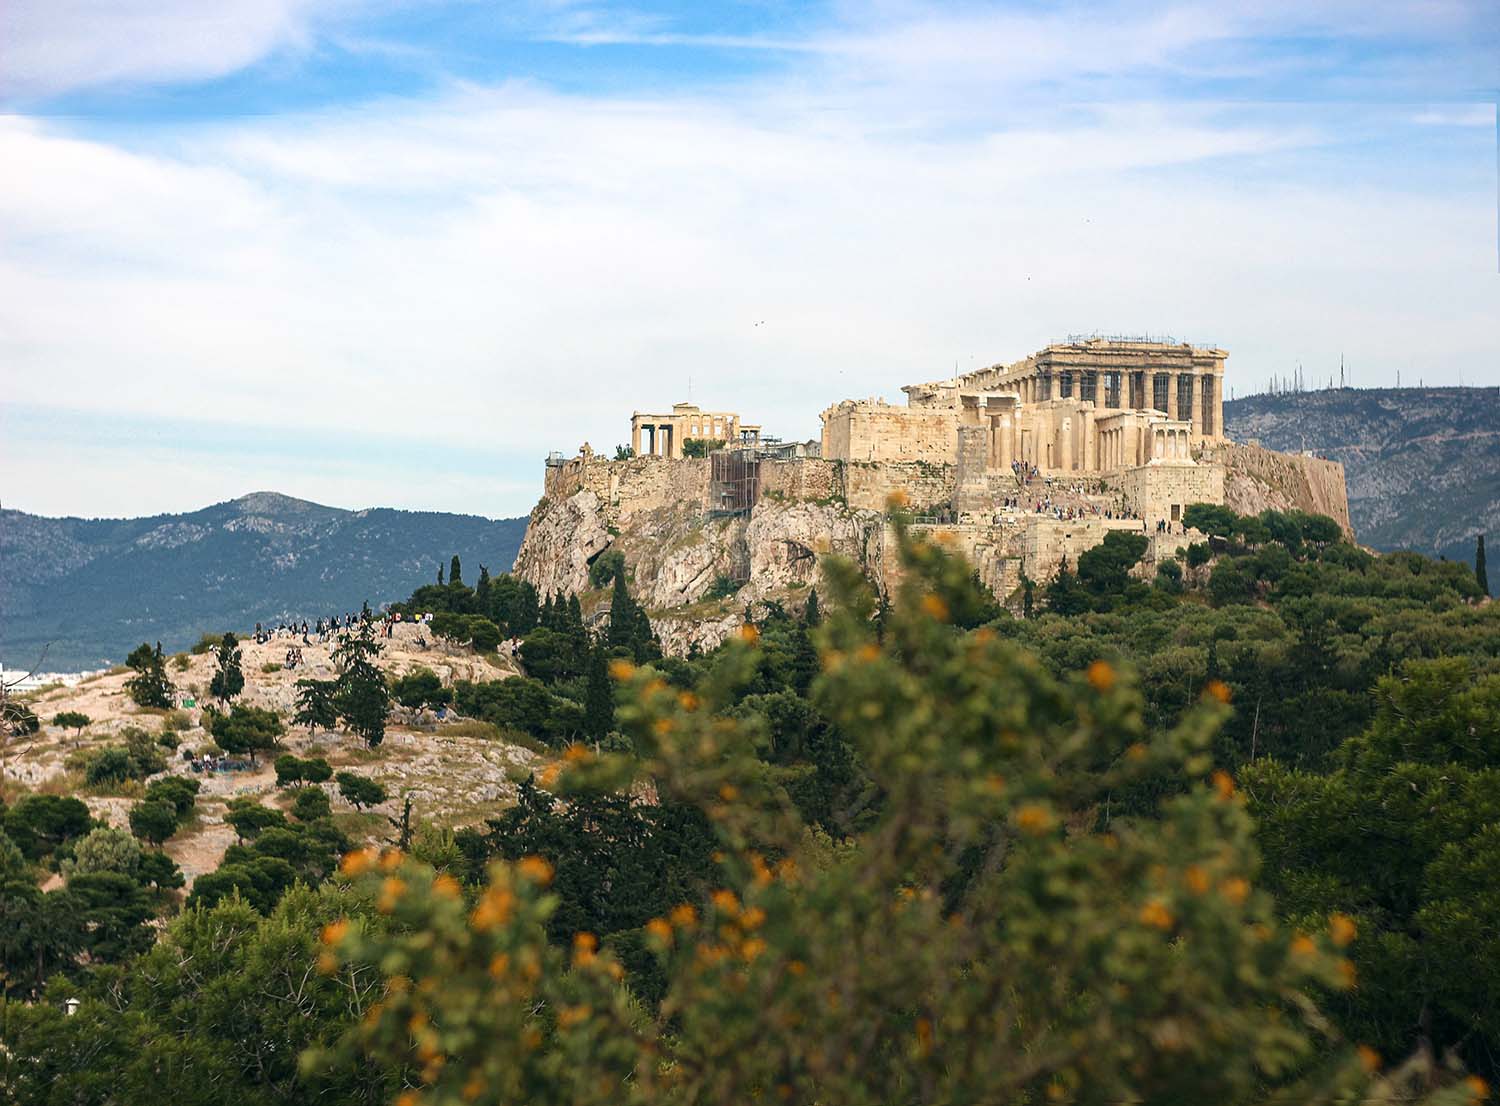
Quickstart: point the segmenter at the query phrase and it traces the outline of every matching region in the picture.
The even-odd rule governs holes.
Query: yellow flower
[[[371,850],[364,847],[345,854],[340,865],[340,869],[343,874],[353,877],[362,874],[370,868],[374,861]]]
[[[416,1091],[408,1090],[401,1093],[394,1101],[393,1106],[419,1106],[420,1098]]]
[[[1226,801],[1232,799],[1235,793],[1235,782],[1228,772],[1221,769],[1215,771],[1211,777],[1212,784],[1221,799]]]
[[[803,976],[806,972],[806,964],[799,960],[788,961],[787,970],[791,975],[799,977]]]
[[[576,763],[588,760],[591,754],[589,750],[582,743],[574,742],[567,746],[564,752],[564,759],[570,763]]]
[[[1184,871],[1184,883],[1192,893],[1199,895],[1206,893],[1210,885],[1209,878],[1202,868],[1196,865],[1191,865]]]
[[[947,621],[950,613],[947,603],[938,595],[931,593],[927,593],[922,597],[921,604],[923,611],[932,618],[938,621]]]
[[[348,931],[349,925],[347,919],[340,919],[322,927],[321,936],[322,942],[326,945],[335,945],[339,943]]]
[[[1366,1072],[1373,1073],[1379,1070],[1382,1065],[1382,1058],[1376,1050],[1367,1044],[1361,1044],[1357,1046],[1356,1052],[1361,1065]]]
[[[889,494],[886,499],[886,506],[888,511],[898,511],[904,509],[910,502],[909,497],[905,491],[898,489]]]
[[[1478,1076],[1470,1076],[1464,1082],[1473,1097],[1475,1103],[1483,1102],[1488,1096],[1490,1091],[1489,1086],[1485,1080]]]
[[[683,710],[690,711],[696,710],[700,704],[700,701],[696,695],[689,691],[684,691],[679,694],[678,699],[679,705]]]
[[[916,1020],[915,1027],[918,1049],[922,1057],[930,1054],[932,1047],[932,1025],[929,1019],[921,1017]]]
[[[561,774],[561,766],[554,763],[546,766],[538,775],[538,781],[544,789],[552,789],[556,784]]]
[[[561,1028],[569,1028],[586,1020],[592,1015],[592,1008],[584,1004],[570,1006],[563,1006],[558,1013],[558,1023]]]
[[[1337,967],[1341,985],[1346,989],[1352,989],[1357,986],[1357,971],[1353,962],[1346,958],[1339,961]]]
[[[461,888],[457,880],[450,875],[445,873],[438,876],[434,881],[432,887],[433,893],[441,897],[451,899],[460,897]]]
[[[753,646],[758,642],[760,634],[758,628],[753,624],[748,622],[741,625],[739,631],[739,635],[742,641],[748,645]]]
[[[1026,803],[1018,809],[1015,816],[1016,825],[1025,833],[1035,836],[1048,832],[1054,826],[1054,819],[1051,810],[1043,803]]]
[[[773,880],[773,874],[761,856],[757,853],[751,852],[749,858],[755,883],[759,886],[768,886]]]
[[[739,906],[737,898],[732,891],[725,889],[715,890],[711,896],[711,900],[717,909],[726,914],[734,915],[738,913]]]
[[[1206,694],[1221,703],[1226,704],[1230,701],[1231,691],[1227,684],[1219,680],[1210,680],[1205,687]]]
[[[489,965],[488,971],[491,978],[497,981],[502,980],[508,972],[510,960],[509,955],[502,952],[493,957]]]
[[[1299,957],[1309,957],[1316,954],[1317,948],[1311,938],[1304,934],[1298,934],[1290,944],[1289,949],[1292,954]]]
[[[575,966],[586,966],[594,962],[598,945],[597,939],[592,933],[580,932],[575,935],[573,942],[573,962]]]
[[[625,681],[632,677],[636,670],[636,666],[628,660],[618,658],[610,661],[609,666],[609,674],[617,681]]]
[[[765,951],[767,944],[763,939],[757,937],[745,941],[741,947],[741,957],[747,961],[752,961]]]
[[[391,913],[406,891],[406,885],[403,880],[393,877],[388,877],[383,881],[381,895],[377,905],[378,910],[382,913]]]
[[[482,1073],[476,1071],[471,1075],[462,1088],[461,1094],[465,1101],[472,1102],[477,1100],[482,1094],[485,1088],[485,1080]]]
[[[1246,900],[1250,891],[1250,884],[1245,878],[1236,876],[1224,881],[1221,887],[1221,892],[1228,901],[1235,905],[1242,905]]]
[[[1091,686],[1100,692],[1107,692],[1112,689],[1116,682],[1116,674],[1114,668],[1107,661],[1100,659],[1090,663],[1086,673],[1086,677]]]
[[[388,849],[380,856],[380,866],[382,871],[389,872],[393,871],[400,866],[404,859],[402,852],[398,849]]]
[[[674,907],[670,914],[671,923],[680,928],[691,926],[697,922],[697,911],[692,905],[684,903]]]
[[[1329,923],[1330,934],[1334,944],[1339,948],[1347,947],[1357,937],[1357,927],[1355,921],[1347,915],[1340,913],[1335,913],[1330,916]]]
[[[332,975],[337,971],[338,965],[338,960],[331,952],[323,951],[318,956],[316,962],[316,966],[319,972],[324,975]]]
[[[736,787],[728,783],[721,785],[718,790],[718,794],[721,799],[726,802],[731,802],[738,798],[738,792]]]
[[[673,937],[673,930],[669,922],[661,918],[653,918],[646,923],[645,928],[648,934],[666,944],[671,944]]]
[[[856,658],[861,662],[870,663],[880,658],[880,647],[872,642],[864,645],[859,648],[856,653]]]
[[[766,912],[760,907],[756,906],[745,910],[740,920],[741,926],[747,930],[753,930],[760,927],[766,919]]]
[[[470,915],[470,926],[478,931],[485,931],[503,924],[511,917],[515,903],[515,895],[506,887],[491,887],[484,894]]]
[[[553,867],[545,858],[535,855],[528,855],[517,862],[517,870],[524,876],[536,883],[546,887],[552,881],[554,873]]]
[[[1125,750],[1125,754],[1128,759],[1138,762],[1147,758],[1148,754],[1148,749],[1146,745],[1140,742],[1134,742]]]
[[[1144,924],[1162,930],[1170,929],[1175,921],[1170,911],[1160,902],[1155,899],[1143,906],[1138,916],[1140,921]]]

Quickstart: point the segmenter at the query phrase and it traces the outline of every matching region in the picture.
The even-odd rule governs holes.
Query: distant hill
[[[407,597],[417,585],[433,581],[455,552],[460,556],[465,579],[472,583],[483,563],[495,574],[511,568],[528,520],[493,520],[468,515],[376,509],[349,512],[263,491],[187,514],[116,520],[41,517],[14,510],[0,510],[0,658],[8,668],[30,666],[43,644],[52,642],[44,667],[57,672],[117,664],[136,643],[160,640],[168,651],[184,649],[205,632],[244,628],[289,617],[313,619]]]
[[[1225,430],[1236,441],[1256,439],[1267,448],[1292,452],[1308,449],[1345,465],[1351,519],[1360,542],[1378,550],[1406,549],[1472,563],[1476,534],[1500,535],[1500,388],[1407,388],[1403,389],[1345,389],[1249,397],[1224,403]]]

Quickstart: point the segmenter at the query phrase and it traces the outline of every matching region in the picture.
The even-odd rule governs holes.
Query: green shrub
[[[321,788],[314,786],[304,786],[296,790],[290,809],[292,814],[300,821],[307,822],[329,816],[331,812],[331,806],[328,796]]]

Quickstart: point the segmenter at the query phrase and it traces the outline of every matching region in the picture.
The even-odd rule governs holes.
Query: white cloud
[[[119,415],[236,422],[264,432],[266,453],[184,461],[161,444],[150,469],[170,473],[173,508],[268,486],[349,506],[382,501],[518,514],[534,501],[538,473],[456,474],[440,488],[391,460],[376,470],[282,456],[283,437],[304,444],[329,427],[440,454],[447,443],[532,455],[624,440],[629,411],[683,399],[737,408],[777,433],[812,436],[827,403],[1014,356],[1073,331],[1168,332],[1229,347],[1231,381],[1242,393],[1301,359],[1312,377],[1346,353],[1368,382],[1395,372],[1494,383],[1500,343],[1495,332],[1493,142],[1472,128],[1414,128],[1411,108],[1060,102],[1043,108],[1026,88],[1123,38],[1121,68],[1177,65],[1243,30],[1197,8],[1118,21],[1075,41],[1068,20],[938,19],[904,8],[879,12],[890,32],[846,30],[798,74],[689,95],[569,96],[521,82],[313,113],[212,122],[112,140],[54,120],[0,119],[0,201],[0,355],[9,401]],[[141,459],[100,448],[63,460],[34,452],[6,458],[7,484],[22,470],[40,509],[72,510],[83,495],[144,508]],[[1450,145],[1445,159],[1405,157],[1406,130]],[[288,1],[269,39],[294,41],[308,14]]]
[[[0,8],[0,39],[4,44],[4,64],[0,66],[0,96],[46,95],[85,86],[214,78],[236,71],[281,48],[307,48],[311,42],[310,21],[316,10],[348,7],[337,0],[7,0]]]

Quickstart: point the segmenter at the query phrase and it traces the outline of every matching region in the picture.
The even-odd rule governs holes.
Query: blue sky
[[[1135,4],[616,4],[307,0],[7,0],[0,13],[0,315],[0,492],[5,504],[48,514],[123,515],[182,509],[265,488],[344,506],[387,505],[501,515],[525,513],[539,494],[542,455],[626,440],[629,413],[685,399],[736,410],[787,437],[815,437],[824,406],[1023,354],[1071,332],[1165,333],[1230,349],[1229,386],[1241,395],[1296,367],[1322,380],[1345,358],[1357,383],[1500,384],[1500,292],[1496,178],[1500,13],[1491,0]]]

